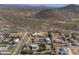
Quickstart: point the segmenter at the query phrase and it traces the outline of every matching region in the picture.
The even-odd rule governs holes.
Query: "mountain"
[[[73,4],[69,4],[71,5],[68,5],[62,8],[69,8],[70,9],[79,8],[79,5]]]
[[[0,5],[0,29],[4,28],[2,29],[7,28],[13,30],[17,30],[32,31],[46,31],[51,30],[56,28],[60,29],[73,30],[77,30],[77,32],[79,28],[78,24],[79,26],[79,7],[78,5],[74,5],[72,4],[64,7],[58,8],[48,8],[44,6],[38,6],[40,7],[36,6],[37,7],[32,6],[20,5],[22,6],[18,5]]]

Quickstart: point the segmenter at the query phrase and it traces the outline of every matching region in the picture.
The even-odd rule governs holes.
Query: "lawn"
[[[8,45],[6,44],[0,44],[0,47],[6,47]]]
[[[11,51],[15,49],[16,47],[17,46],[10,45],[8,48],[9,51]]]

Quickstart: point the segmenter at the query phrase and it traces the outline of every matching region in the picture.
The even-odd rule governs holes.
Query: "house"
[[[32,36],[36,36],[38,34],[34,32],[31,32],[30,35]]]
[[[49,37],[45,37],[41,39],[40,38],[40,42],[46,44],[51,44],[51,41]]]
[[[33,51],[37,51],[39,48],[38,44],[31,44],[30,47],[31,47]]]
[[[0,40],[4,40],[5,39],[3,35],[0,35]]]
[[[11,55],[11,52],[9,51],[0,51],[0,55]]]
[[[17,38],[13,41],[17,43],[18,43],[20,39],[18,38]]]
[[[67,48],[63,47],[58,48],[58,51],[57,51],[59,55],[67,55],[68,53],[68,52]]]
[[[64,41],[59,39],[55,39],[54,41],[55,43],[64,44]]]
[[[9,41],[10,44],[15,44],[19,42],[21,40],[19,38],[15,38],[15,39]]]
[[[50,38],[48,37],[46,37],[45,40],[46,43],[50,44],[51,42]]]

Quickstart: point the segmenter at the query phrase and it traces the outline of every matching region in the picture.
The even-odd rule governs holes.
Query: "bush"
[[[31,49],[29,50],[26,49],[28,48],[24,49],[22,47],[21,54],[25,55],[26,54],[32,54],[32,50]]]
[[[41,45],[43,44],[39,45],[39,50],[36,51],[40,52],[47,50],[46,49],[45,45]]]

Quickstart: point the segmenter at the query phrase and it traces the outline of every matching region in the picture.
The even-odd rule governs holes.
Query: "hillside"
[[[13,6],[7,6],[9,5],[5,6],[4,4],[5,7],[2,6],[4,5],[1,5],[0,10],[0,28],[3,29],[7,28],[13,30],[18,30],[33,31],[41,31],[39,30],[46,31],[51,30],[55,28],[63,29],[72,30],[78,30],[79,28],[78,24],[79,26],[79,6],[75,5],[69,5],[65,7],[61,8],[43,8],[35,7],[37,8],[33,7],[29,7],[25,6],[21,7],[15,6],[11,5]]]

